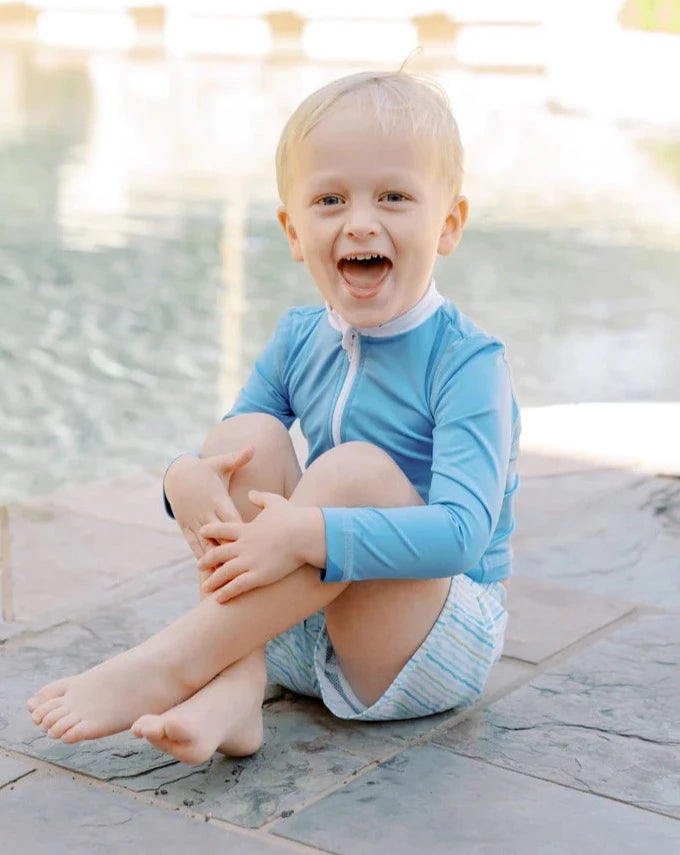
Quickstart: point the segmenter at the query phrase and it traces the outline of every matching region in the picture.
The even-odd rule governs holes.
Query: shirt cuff
[[[166,513],[170,518],[175,519],[174,514],[168,500],[165,488],[165,483],[168,472],[171,466],[181,457],[188,455],[188,454],[200,458],[200,454],[199,450],[188,452],[183,452],[172,459],[167,466],[163,475],[162,484],[162,497]]]
[[[351,542],[345,535],[345,516],[347,509],[341,508],[321,508],[324,520],[326,539],[326,567],[321,576],[323,582],[335,582],[348,581],[345,577],[345,568],[347,564],[346,549],[346,544]]]

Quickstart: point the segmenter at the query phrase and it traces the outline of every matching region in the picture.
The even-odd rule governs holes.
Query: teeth
[[[359,254],[354,254],[343,256],[343,260],[364,260],[379,259],[383,257],[381,254],[375,253],[357,253]]]

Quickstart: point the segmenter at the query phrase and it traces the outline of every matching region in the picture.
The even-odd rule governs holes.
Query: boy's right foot
[[[145,738],[156,748],[175,757],[182,762],[192,764],[202,763],[207,760],[217,751],[232,757],[248,756],[257,752],[262,745],[263,739],[262,699],[264,684],[235,681],[228,668],[186,701],[160,715],[144,714],[132,726],[132,733],[136,736]]]

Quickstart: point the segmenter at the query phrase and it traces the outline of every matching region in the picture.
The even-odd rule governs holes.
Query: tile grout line
[[[137,577],[126,580],[102,590],[105,594],[114,595],[109,599],[94,599],[90,602],[83,603],[74,610],[64,609],[61,614],[57,614],[43,622],[37,617],[24,628],[0,643],[0,649],[10,650],[17,649],[42,634],[68,624],[79,626],[94,614],[105,613],[110,609],[133,602],[157,591],[158,578],[166,571],[170,573],[179,573],[185,565],[189,569],[190,559],[183,558],[170,561],[165,564],[154,567],[145,572],[142,581]],[[181,584],[181,580],[177,579],[174,584]]]
[[[37,770],[35,769],[29,769],[28,771],[21,773],[16,777],[0,785],[0,794],[7,789],[14,790],[16,784],[33,775]]]
[[[180,540],[181,536],[179,529],[169,530],[158,525],[150,525],[130,520],[123,520],[92,511],[85,510],[81,508],[67,504],[61,504],[55,503],[50,505],[55,511],[66,512],[75,516],[126,527],[130,526],[136,530],[147,532],[153,532],[173,539]]]
[[[620,798],[590,789],[584,789],[562,782],[553,780],[531,772],[515,769],[495,763],[489,759],[465,753],[439,743],[434,743],[434,747],[465,758],[481,762],[496,769],[501,769],[512,774],[517,774],[557,786],[565,789],[582,793],[587,796],[592,796],[621,804],[628,807],[680,822],[680,817],[652,808],[625,801]]]
[[[570,654],[584,647],[612,631],[617,626],[632,622],[636,614],[643,614],[645,610],[633,605],[630,611],[592,633],[537,664],[523,662],[533,667],[530,674],[519,677],[486,699],[483,705],[471,707],[450,718],[421,735],[392,746],[378,758],[370,761],[348,776],[321,792],[311,796],[294,805],[291,809],[296,813],[303,810],[366,774],[401,753],[432,741],[441,733],[454,727],[481,710],[486,708],[527,683]],[[101,786],[115,792],[121,792],[132,796],[146,803],[180,811],[190,816],[201,818],[204,822],[206,814],[195,814],[190,811],[156,799],[151,795],[132,791],[124,786],[101,780],[80,772],[69,770],[46,761],[37,761],[46,765],[49,771],[58,775],[69,774],[95,786]],[[283,818],[279,815],[251,832],[260,837],[271,837],[272,828]],[[226,823],[231,829],[232,825],[225,820],[218,821]],[[234,824],[233,828],[242,829],[245,828]],[[28,756],[15,752],[22,758]],[[446,749],[437,743],[432,743]]]
[[[544,664],[552,662],[565,654],[570,654],[588,646],[594,641],[607,634],[619,625],[623,625],[631,621],[632,616],[642,615],[649,612],[635,604],[631,604],[630,608],[625,612],[613,618],[561,648],[536,662],[517,656],[506,654],[503,658],[529,665],[542,668]],[[663,611],[659,614],[674,614]]]
[[[531,673],[519,677],[490,696],[483,705],[472,707],[450,718],[421,735],[392,746],[378,758],[371,761],[321,793],[302,801],[293,807],[294,812],[301,811],[366,774],[370,770],[377,767],[408,749],[431,742],[440,732],[453,728],[470,716],[491,705],[530,681],[556,663],[613,631],[618,626],[632,623],[637,616],[646,613],[656,614],[659,610],[633,605],[630,611],[539,663],[529,663],[516,659],[532,667]],[[94,778],[87,774],[65,769],[47,761],[29,758],[37,764],[40,772],[53,776],[70,775],[74,780],[79,779],[93,786],[98,786],[134,798],[151,805],[182,812],[181,813],[206,822],[206,815],[193,812],[110,782]],[[270,838],[279,836],[271,833],[275,825],[283,818],[279,815],[265,823],[257,829],[247,829],[216,817],[210,817],[209,821],[222,824],[226,827],[244,834]],[[27,756],[11,749],[2,748],[10,755],[16,755],[25,761]],[[454,750],[433,742],[437,747],[459,753]],[[304,849],[299,851],[311,852],[315,850]],[[560,784],[569,789],[578,789]]]
[[[58,779],[68,778],[101,791],[115,794],[130,800],[140,802],[150,807],[177,813],[199,823],[208,823],[246,838],[261,840],[264,836],[259,830],[239,825],[208,814],[197,813],[183,806],[160,800],[151,795],[133,790],[51,762],[34,758],[12,749],[2,747],[1,751],[14,759],[34,762],[37,767],[20,775],[14,780],[0,787],[0,792],[15,783],[21,784],[28,778]],[[280,845],[287,847],[288,851],[309,855],[333,855],[329,851],[307,846],[296,841],[289,841],[282,838]],[[279,844],[274,839],[272,843]]]
[[[486,699],[483,705],[476,705],[462,711],[436,726],[426,733],[409,740],[392,751],[384,754],[353,773],[341,782],[326,789],[323,793],[311,796],[293,807],[294,812],[303,810],[366,774],[370,769],[378,767],[399,754],[412,748],[432,742],[440,733],[453,728],[480,711],[486,708],[529,682],[566,656],[567,651],[571,653],[587,645],[583,638],[538,663],[527,663],[522,660],[516,660],[532,666],[532,672],[528,675],[521,676]],[[645,612],[633,605],[630,611],[588,635],[584,639],[596,640],[605,635],[612,627],[632,622],[632,615]],[[282,818],[279,816],[262,825],[260,831],[270,834],[273,828]],[[454,749],[449,749],[434,742],[436,746],[456,753]]]

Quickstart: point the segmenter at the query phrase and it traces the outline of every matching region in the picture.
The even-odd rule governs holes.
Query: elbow
[[[477,567],[490,542],[492,533],[490,519],[486,514],[482,517],[473,514],[467,510],[463,511],[459,508],[448,508],[454,545],[452,552],[454,556],[454,565],[456,574],[464,574]]]

